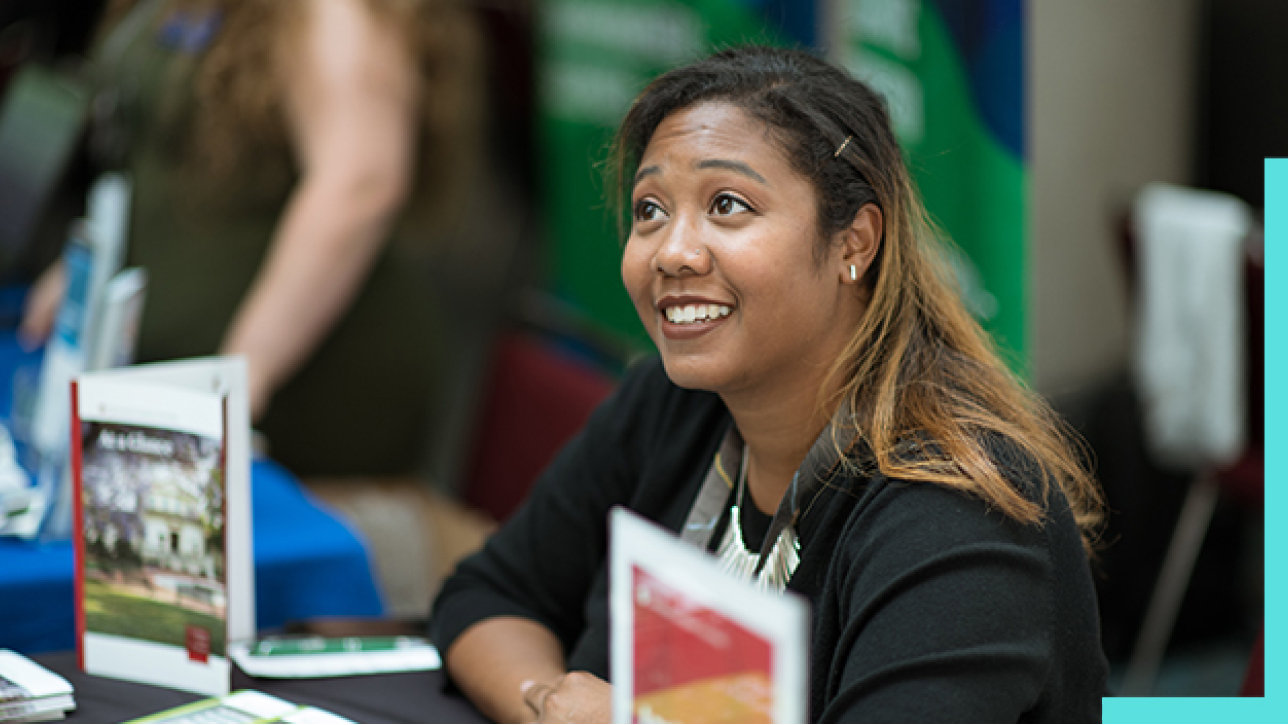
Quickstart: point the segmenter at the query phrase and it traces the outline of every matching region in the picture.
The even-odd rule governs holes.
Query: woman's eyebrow
[[[752,179],[767,186],[770,184],[758,173],[747,164],[739,161],[720,159],[705,159],[695,163],[695,168],[700,169],[716,168],[729,170]]]
[[[639,169],[635,175],[633,182],[633,186],[637,186],[642,179],[650,175],[656,174],[660,172],[660,167],[656,165],[649,166]]]
[[[747,177],[767,186],[770,186],[766,179],[744,162],[722,159],[706,159],[694,163],[694,168],[699,169],[717,168],[731,171]],[[638,185],[643,178],[660,173],[660,166],[652,165],[638,170],[633,181],[633,186]]]

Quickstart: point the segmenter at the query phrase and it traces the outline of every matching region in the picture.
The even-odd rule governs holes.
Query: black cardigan
[[[811,601],[810,716],[817,721],[1020,721],[1099,722],[1107,668],[1101,648],[1094,590],[1078,532],[1063,495],[1054,490],[1044,525],[1023,525],[992,510],[982,501],[939,485],[893,481],[877,476],[835,479],[797,524],[803,557],[788,586]],[[478,553],[463,562],[438,595],[431,618],[431,636],[444,653],[465,628],[490,616],[513,615],[535,619],[555,633],[565,648],[568,670],[585,670],[608,680],[607,540],[606,517],[611,506],[621,504],[678,532],[732,418],[717,395],[676,388],[656,360],[637,366],[543,474],[523,507]],[[1002,459],[1003,471],[1020,471]]]

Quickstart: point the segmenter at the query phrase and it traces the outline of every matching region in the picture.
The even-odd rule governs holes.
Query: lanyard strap
[[[838,474],[840,458],[839,448],[834,438],[838,420],[834,418],[818,437],[793,477],[791,486],[780,502],[760,549],[760,559],[755,571],[756,576],[763,569],[775,542],[788,525],[795,524],[802,514],[802,506]],[[739,470],[745,452],[745,445],[735,426],[730,425],[709,468],[681,531],[681,539],[705,551],[709,549],[717,525],[726,510],[730,492],[734,483],[725,470]]]

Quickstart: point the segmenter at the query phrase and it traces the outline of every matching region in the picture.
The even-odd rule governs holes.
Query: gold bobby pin
[[[852,137],[851,135],[847,135],[847,136],[837,149],[834,154],[834,158],[839,156],[844,150],[846,148]]]

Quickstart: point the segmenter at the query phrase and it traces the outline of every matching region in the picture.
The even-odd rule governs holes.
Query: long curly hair
[[[195,101],[191,139],[201,139],[185,150],[198,172],[218,180],[232,176],[262,148],[286,143],[286,119],[282,101],[287,81],[285,56],[301,47],[308,0],[164,0],[164,12],[218,12],[218,30],[200,57],[193,78]],[[361,0],[379,22],[394,30],[418,66],[420,133],[418,146],[421,197],[408,205],[437,214],[459,206],[460,196],[469,185],[461,182],[461,174],[474,170],[481,141],[482,81],[480,37],[469,9],[455,0]],[[140,0],[111,0],[100,26],[100,38],[121,21]]]
[[[880,247],[862,282],[869,300],[864,316],[830,371],[819,402],[825,412],[849,406],[848,426],[835,427],[838,448],[853,466],[874,465],[890,479],[931,482],[970,492],[1017,521],[1038,522],[1046,516],[1050,486],[1061,488],[1091,554],[1105,508],[1099,486],[1085,464],[1085,444],[1043,401],[1008,370],[987,334],[965,308],[947,270],[936,233],[907,170],[881,97],[845,72],[803,51],[759,47],[729,49],[657,78],[641,93],[622,122],[609,160],[607,187],[618,210],[629,195],[634,172],[657,126],[670,114],[706,102],[727,102],[760,120],[796,170],[811,181],[817,197],[818,260],[838,231],[847,228],[864,204],[876,204],[883,213],[884,229]],[[1035,481],[1038,490],[1027,490],[1023,481]]]

